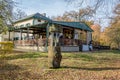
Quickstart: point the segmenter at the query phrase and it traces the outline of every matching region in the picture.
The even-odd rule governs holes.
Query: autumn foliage
[[[0,53],[10,53],[13,49],[13,42],[7,41],[9,42],[0,42]]]

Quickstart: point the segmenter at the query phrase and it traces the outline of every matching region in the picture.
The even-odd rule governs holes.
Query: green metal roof
[[[19,27],[14,27],[12,26],[8,27],[8,30],[11,31],[23,29],[32,28],[45,28],[46,27],[48,23],[46,22],[47,23],[33,25],[29,26]]]
[[[13,23],[15,23],[27,20],[32,18],[36,19],[40,19],[48,21],[48,23],[57,24],[65,26],[70,27],[81,29],[88,31],[92,31],[90,32],[94,31],[86,24],[81,22],[72,22],[58,21],[53,21],[50,19],[44,16],[39,13],[35,13],[37,14],[33,14],[22,19],[18,20]],[[12,27],[11,29],[13,29]]]
[[[62,25],[64,26],[76,28],[86,30],[92,32],[93,31],[87,24],[79,22],[68,22],[58,21],[54,21],[51,23]]]
[[[87,24],[78,22],[67,22],[57,21],[53,21],[49,23],[61,25],[68,27],[76,28],[88,31],[92,32],[93,31]],[[15,29],[14,27],[9,27],[10,32],[11,31]],[[33,25],[37,27],[35,28],[40,27],[41,27],[41,26]],[[26,27],[27,29],[27,26],[23,27],[25,28]],[[42,25],[46,24],[48,23],[45,23]],[[19,27],[18,29],[20,29]],[[39,24],[38,23],[38,25],[39,25]],[[30,27],[30,26],[29,25],[29,27]]]
[[[46,17],[39,13],[35,13],[35,14],[30,15],[24,18],[18,20],[13,23],[15,23],[19,22],[33,18],[36,19],[40,19],[48,21],[52,21],[52,20]]]

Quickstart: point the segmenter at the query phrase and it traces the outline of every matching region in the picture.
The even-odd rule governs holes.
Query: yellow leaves
[[[9,41],[7,42],[0,42],[0,52],[4,53],[8,53],[12,51],[13,47],[13,42]]]
[[[90,27],[92,28],[94,32],[92,34],[92,38],[94,41],[98,41],[99,43],[100,39],[101,31],[101,26],[97,24],[95,24]]]
[[[90,53],[92,52],[79,52],[63,53],[63,58],[60,69],[48,69],[48,65],[47,64],[48,60],[47,53],[39,53],[41,52],[35,53],[28,52],[30,53],[24,53],[16,52],[16,51],[10,54],[6,54],[5,61],[7,62],[5,63],[0,62],[0,80],[119,80],[120,78],[120,54],[119,56],[120,51],[97,51]],[[0,57],[0,61],[2,60]],[[90,60],[91,59],[93,60]]]

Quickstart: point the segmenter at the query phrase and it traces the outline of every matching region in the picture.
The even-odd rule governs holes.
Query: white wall
[[[79,30],[75,29],[74,32],[74,39],[78,39],[79,35]]]
[[[87,45],[82,45],[82,51],[89,51],[89,46]]]
[[[30,19],[25,21],[19,22],[14,24],[14,28],[16,26],[21,26],[22,25],[26,26],[26,24],[30,23],[30,25],[33,25],[33,19]]]
[[[41,24],[45,22],[44,20],[41,20],[41,22],[37,21],[39,20],[37,19],[34,20],[34,25]]]
[[[76,51],[74,52],[79,51],[79,46],[61,46],[61,51],[71,51],[73,52]]]
[[[89,43],[92,39],[92,32],[88,32],[87,30],[87,44],[89,44]]]
[[[38,19],[28,19],[30,20],[21,21],[23,22],[18,22],[14,24],[14,27],[18,27],[18,28],[22,25],[24,25],[25,28],[26,24],[30,23],[30,25],[36,25],[41,23],[41,24],[45,22],[44,20],[41,20],[39,23]],[[15,32],[14,35],[14,37],[19,37],[19,40],[21,36],[20,32]],[[26,34],[22,33],[23,36],[22,37],[28,36]]]
[[[21,26],[22,25],[26,26],[26,24],[30,23],[30,25],[31,25],[35,24],[33,25],[41,24],[45,22],[44,20],[41,20],[39,23],[38,19],[30,19],[25,21],[19,22],[14,24],[14,28],[16,26]]]

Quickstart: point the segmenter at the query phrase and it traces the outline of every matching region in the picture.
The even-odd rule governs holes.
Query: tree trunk
[[[59,68],[60,66],[61,60],[62,58],[60,46],[49,46],[48,49],[48,59],[49,65],[48,63],[49,68]]]
[[[49,27],[50,36],[49,37],[50,43],[48,49],[48,59],[49,65],[48,63],[49,68],[59,68],[60,67],[61,59],[62,59],[61,50],[59,42],[60,35],[59,37],[60,31],[60,30],[58,26],[56,25],[51,25],[51,27]]]
[[[39,43],[37,39],[37,45],[36,43],[37,49],[38,52],[39,50]]]
[[[120,51],[120,43],[118,43],[118,48]]]

